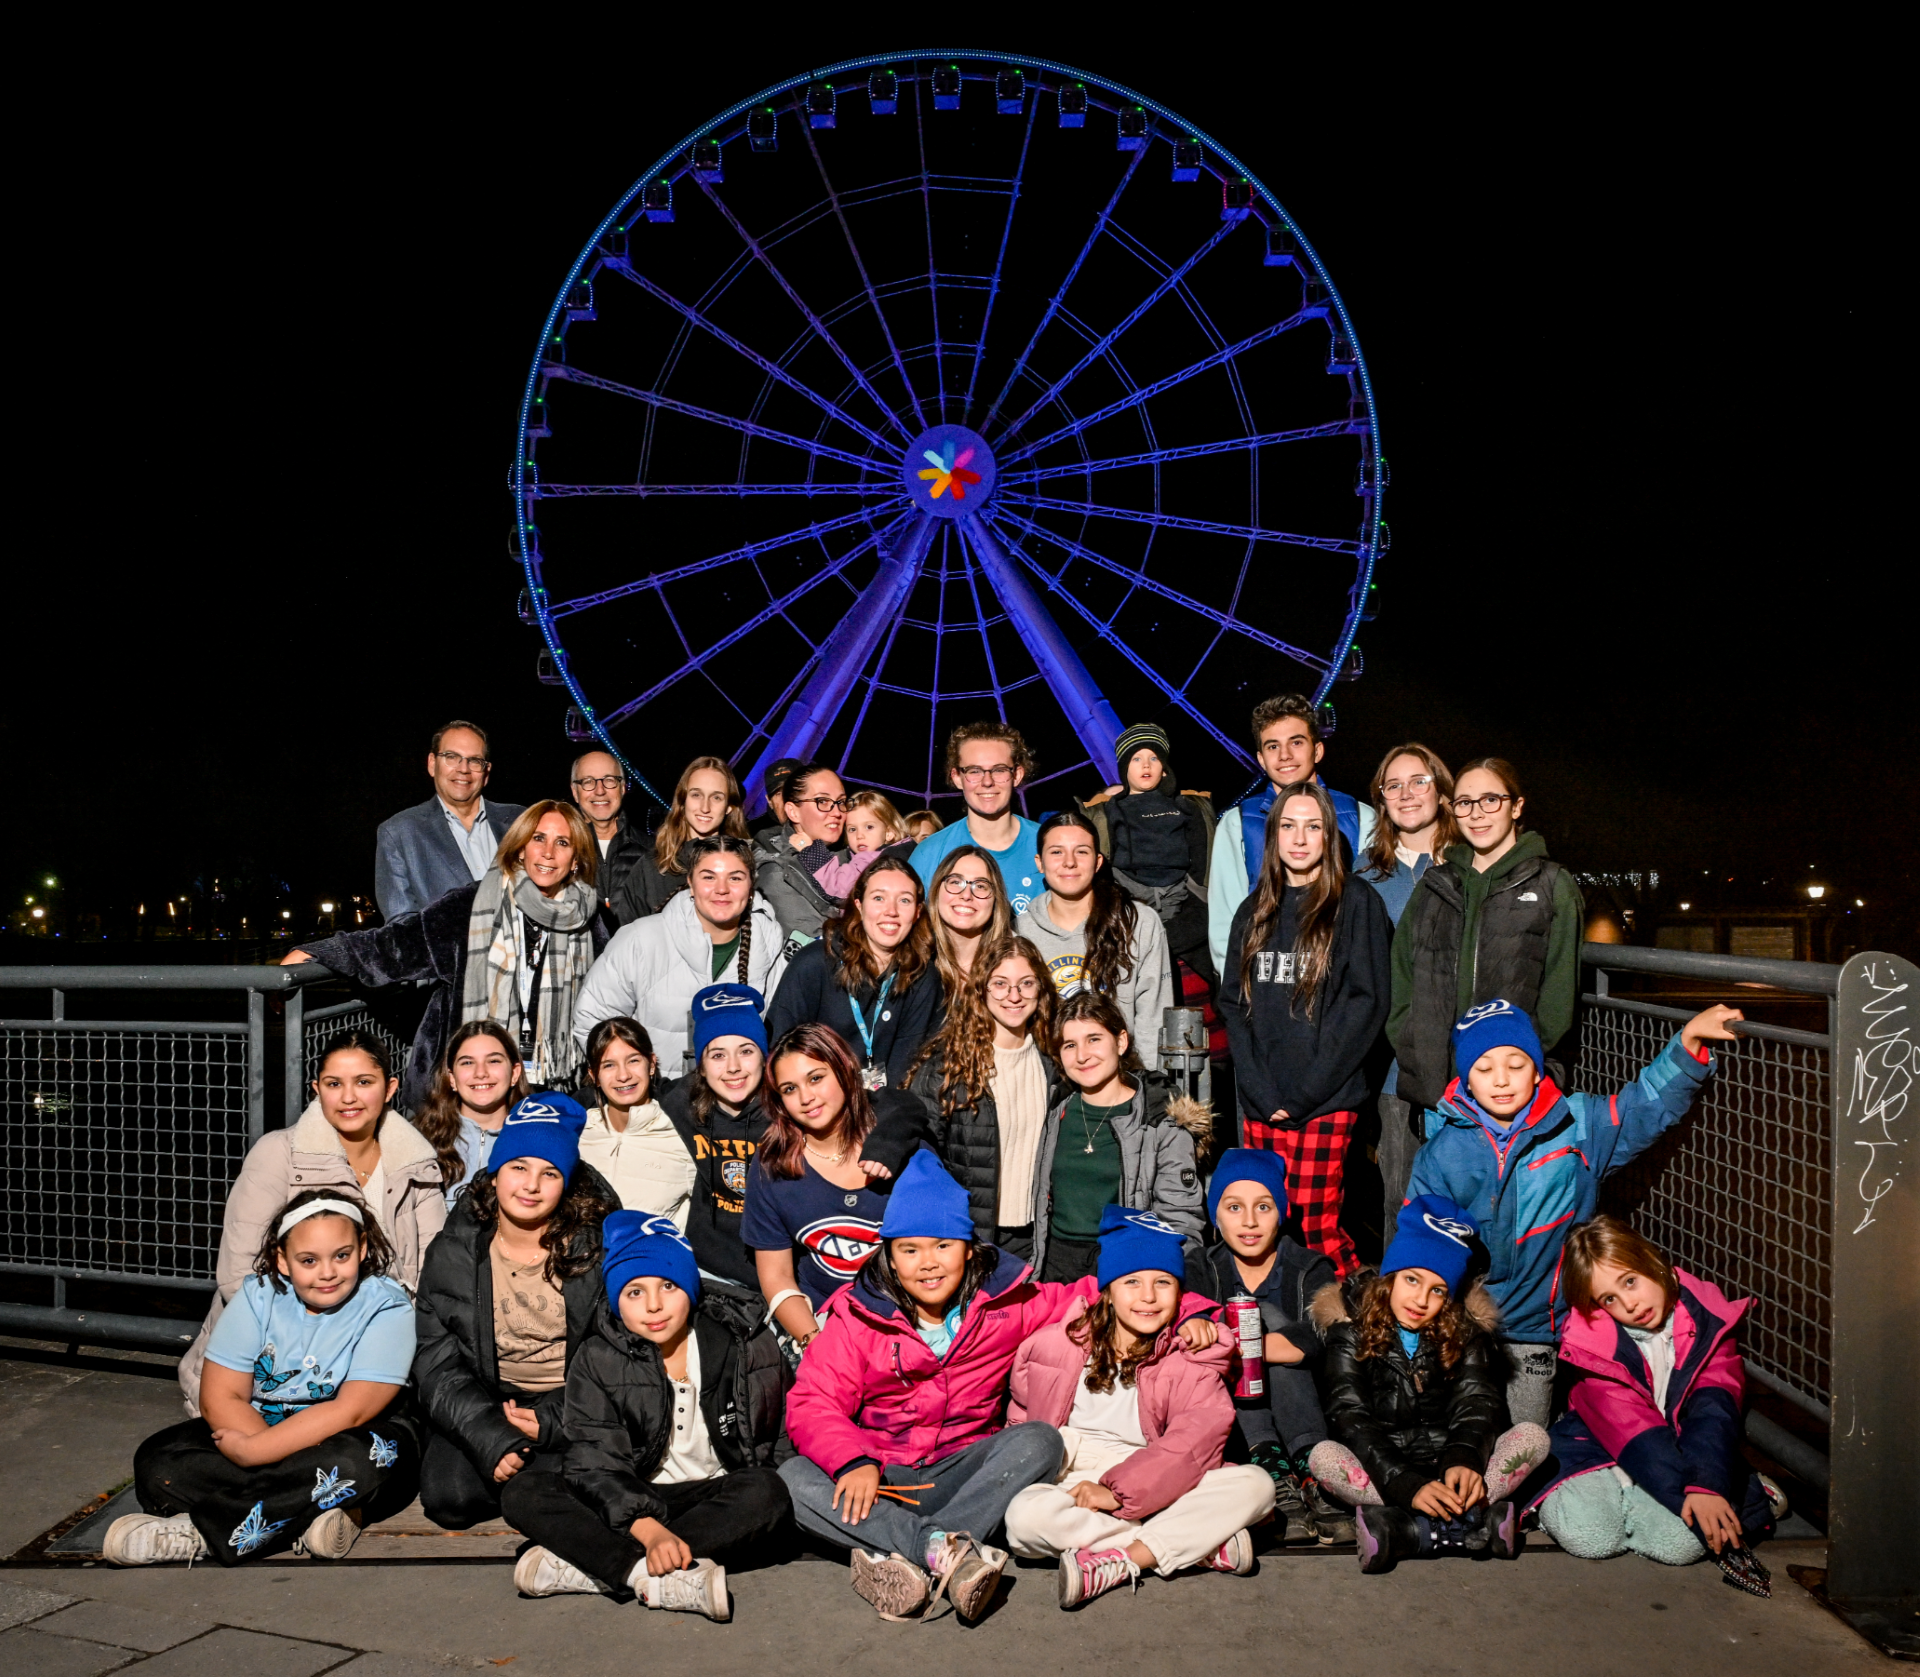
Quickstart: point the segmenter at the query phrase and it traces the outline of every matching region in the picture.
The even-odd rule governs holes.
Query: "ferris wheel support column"
[[[911,596],[936,532],[936,519],[923,513],[908,527],[882,559],[874,577],[819,650],[817,667],[745,776],[746,814],[755,817],[765,809],[764,773],[782,758],[808,759],[832,725],[852,689]]]
[[[1123,726],[1083,663],[997,536],[980,516],[969,514],[961,520],[970,546],[990,584],[1094,764],[1112,783],[1120,778],[1114,747]]]

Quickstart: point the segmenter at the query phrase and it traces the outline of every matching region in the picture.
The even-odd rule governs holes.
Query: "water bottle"
[[[1243,1290],[1230,1297],[1225,1306],[1225,1321],[1237,1347],[1237,1367],[1233,1389],[1235,1398],[1257,1398],[1265,1396],[1264,1357],[1264,1331],[1260,1306],[1257,1300]]]

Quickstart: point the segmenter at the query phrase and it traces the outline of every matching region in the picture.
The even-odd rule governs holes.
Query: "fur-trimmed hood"
[[[1368,1268],[1358,1272],[1347,1281],[1328,1284],[1317,1291],[1309,1303],[1309,1318],[1323,1336],[1338,1324],[1352,1321],[1366,1290],[1375,1283],[1383,1283],[1384,1279],[1376,1269]],[[1478,1276],[1470,1282],[1462,1301],[1462,1307],[1470,1322],[1489,1337],[1497,1337],[1501,1315],[1497,1304]]]
[[[1165,1117],[1193,1136],[1196,1153],[1204,1153],[1211,1142],[1214,1130],[1215,1114],[1210,1104],[1184,1094],[1175,1094],[1168,1099],[1164,1109]]]

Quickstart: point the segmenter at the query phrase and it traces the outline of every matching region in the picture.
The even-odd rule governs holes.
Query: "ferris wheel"
[[[557,295],[527,379],[512,478],[522,617],[541,632],[540,679],[569,690],[568,735],[613,750],[651,795],[690,754],[713,751],[735,762],[757,810],[762,768],[785,756],[834,761],[846,780],[919,802],[949,793],[941,767],[952,725],[995,714],[1021,728],[1040,761],[1027,793],[1060,776],[1113,778],[1121,720],[1156,719],[1175,733],[1184,783],[1235,789],[1255,767],[1244,732],[1250,704],[1276,690],[1308,691],[1332,726],[1331,686],[1361,671],[1357,629],[1372,615],[1385,477],[1366,366],[1344,305],[1307,239],[1261,182],[1203,131],[1146,97],[1091,73],[1022,55],[963,52],[863,57],[793,78],[728,109],[655,162],[593,233]]]

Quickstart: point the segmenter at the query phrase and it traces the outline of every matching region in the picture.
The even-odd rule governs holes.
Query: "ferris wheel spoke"
[[[548,618],[559,618],[651,590],[662,590],[666,585],[711,571],[728,564],[753,560],[761,555],[821,537],[856,524],[870,523],[874,515],[868,508],[838,518],[793,529],[772,537],[615,587],[554,604],[547,609]]]
[[[1172,447],[1119,457],[1078,461],[1066,464],[1003,474],[997,479],[1002,487],[1094,472],[1163,464],[1178,460],[1324,438],[1367,434],[1370,428],[1364,419],[1347,419],[1316,426],[1230,438],[1212,442]]]
[[[1301,535],[1289,532],[1182,517],[1169,514],[1053,498],[1030,494],[1010,493],[996,497],[1001,504],[1023,505],[1037,509],[1142,523],[1161,528],[1219,535],[1241,540],[1261,541],[1357,556],[1363,544],[1356,540]]]
[[[1000,720],[1007,721],[1005,694],[1012,689],[1002,686],[993,652],[988,622],[979,586],[979,566],[970,562],[966,571],[966,580],[973,606],[992,693]]]
[[[772,484],[719,483],[690,485],[533,483],[530,479],[525,489],[529,499],[600,497],[715,496],[731,498],[774,495],[805,496],[857,495],[867,497],[883,497],[900,493],[896,486],[877,483],[860,484],[827,482]]]
[[[1116,650],[1157,688],[1166,698],[1194,721],[1236,760],[1252,763],[1245,750],[1220,730],[1189,700],[1184,692],[1171,684],[1106,623],[1099,618],[1048,572],[1012,541],[1005,542],[1006,552],[1017,559],[1045,585],[1049,592],[1065,602],[1105,642]],[[1113,762],[1110,742],[1104,757],[1095,756],[1095,766],[1104,768]]]
[[[923,104],[920,79],[913,81],[916,131],[920,169],[921,196],[927,248],[928,302],[932,331],[932,344],[936,381],[936,398],[940,421],[945,422],[947,395],[944,379],[944,350],[940,320],[931,203],[931,181],[926,156]]]
[[[1082,431],[1100,421],[1132,408],[1202,373],[1233,359],[1251,349],[1320,316],[1303,310],[1225,347],[1179,371],[1138,389],[1100,409],[999,458],[1002,466],[1027,458],[1055,441]]]
[[[809,323],[824,346],[840,361],[856,382],[904,439],[912,441],[908,430],[835,338],[824,321],[804,300],[769,255],[707,181],[700,180],[701,189],[776,284]]]
[[[1146,155],[1143,148],[1130,154],[1128,164],[1106,205],[1096,218],[1087,240],[1054,293],[1027,343],[1017,358],[1004,384],[982,421],[980,429],[985,432],[990,428],[1025,367],[1041,337],[1052,322],[1081,269],[1098,243],[1135,172]]]
[[[703,330],[772,377],[880,448],[890,449],[894,446],[888,439],[800,381],[783,368],[743,343],[692,306],[677,298],[633,267],[627,260],[607,264],[656,300],[679,313],[689,322]]]
[[[1011,512],[1003,516],[1037,539],[1058,547],[1069,554],[1127,581],[1130,585],[1164,599],[1216,625],[1222,631],[1237,634],[1323,673],[1330,668],[1327,660],[1285,642],[1131,568]]]
[[[831,181],[809,123],[802,127],[824,189],[831,205],[867,299],[879,325],[891,359],[904,388],[918,427],[924,429],[926,422],[919,398],[893,336],[890,325],[853,236],[840,197]]]
[[[783,616],[792,605],[822,583],[840,576],[851,562],[879,544],[902,520],[896,520],[894,524],[873,534],[737,626],[733,631],[700,651],[670,675],[601,719],[608,728],[629,716],[691,674],[697,673],[756,629],[775,618]]]
[[[868,472],[885,472],[898,468],[827,444],[813,441],[739,418],[588,373],[579,368],[557,363],[544,363],[543,375],[636,400],[655,408],[677,413],[797,449],[807,454],[840,460]]]
[[[1022,413],[1006,425],[996,441],[1016,435],[1030,419],[1052,401],[1075,379],[1108,353],[1119,338],[1141,319],[1153,306],[1183,282],[1187,274],[1241,224],[1224,221],[1181,265],[1168,273],[1130,313],[1096,341],[1070,369],[1050,386]]]
[[[980,331],[976,344],[961,415],[963,423],[971,413],[993,311],[1001,286],[1010,236],[1030,148],[1039,102],[1037,97],[1030,103],[1020,156],[1012,181],[1006,218],[984,309]]]

